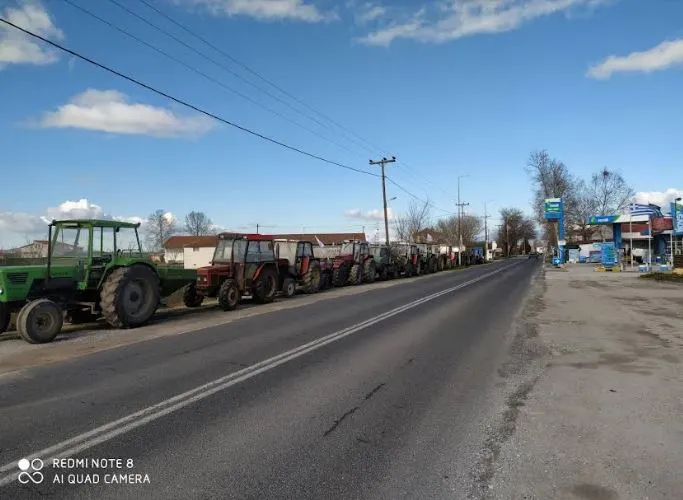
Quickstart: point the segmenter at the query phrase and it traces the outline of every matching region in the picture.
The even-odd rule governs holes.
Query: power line
[[[243,126],[223,118],[179,98],[173,96],[132,77],[103,64],[42,36],[20,27],[4,18],[0,17],[1,22],[45,43],[119,77],[163,97],[211,118],[263,140],[322,162],[342,168],[375,177],[379,177],[378,174],[349,166],[326,158],[285,143]]]
[[[150,9],[187,33],[222,55],[232,62],[303,106],[317,114],[343,130],[355,136],[373,148],[371,149],[347,137],[345,139],[374,154],[378,148],[369,142],[308,105],[279,86],[255,71],[206,39],[145,0],[138,0]],[[323,126],[330,129],[329,125],[295,107],[233,71],[171,34],[145,18],[131,11],[115,0],[108,0],[137,18],[202,56],[236,77],[256,88],[295,111]]]
[[[222,55],[229,60],[298,103],[336,126],[367,144],[370,148],[342,134],[345,139],[374,154],[379,150],[386,157],[386,152],[376,145],[360,136],[304,102],[272,81],[266,78],[224,50],[220,48],[175,19],[146,0],[137,0],[171,23]],[[321,122],[309,114],[305,113],[226,67],[145,18],[123,6],[116,0],[109,1],[150,26],[168,36],[184,46],[220,67],[229,73],[261,91],[295,111],[325,127],[330,128],[327,124]],[[449,197],[453,196],[441,187],[433,183],[426,177],[422,175],[404,161],[398,164],[415,173],[413,178],[419,178],[433,189],[438,189]]]
[[[415,195],[411,192],[405,188],[389,177],[387,175],[386,180],[388,181],[398,188],[402,191],[409,195],[409,196],[422,203],[436,209],[440,211],[447,212],[447,214],[454,214],[446,210],[438,207],[431,202],[423,199]]]
[[[117,31],[129,37],[139,43],[151,49],[197,74],[228,91],[229,91],[269,112],[296,126],[325,140],[353,154],[359,154],[343,145],[291,119],[279,112],[261,103],[247,95],[229,86],[174,56],[155,46],[109,21],[101,17],[89,10],[75,3],[71,0],[61,0],[76,9]],[[119,6],[124,10],[128,11],[125,7]],[[109,0],[118,5],[114,0]]]

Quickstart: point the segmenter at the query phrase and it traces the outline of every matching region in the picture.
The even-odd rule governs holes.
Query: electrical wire
[[[137,79],[96,61],[62,45],[21,27],[0,16],[0,22],[7,25],[32,37],[101,69],[117,76],[147,90],[206,116],[256,137],[289,150],[334,166],[379,178],[379,174],[346,165],[329,159],[288,144],[226,119],[156,88]]]
[[[228,91],[231,92],[294,125],[331,143],[340,148],[358,156],[358,153],[339,143],[291,119],[279,112],[267,106],[245,94],[229,86],[157,47],[96,14],[82,6],[75,3],[71,0],[61,0],[65,3],[94,19],[123,34],[186,68]],[[113,0],[109,0],[115,3],[117,3]],[[126,11],[125,7],[121,6]]]
[[[344,131],[352,135],[367,144],[370,148],[342,134],[340,134],[346,139],[374,155],[378,151],[387,156],[386,151],[382,152],[382,148],[365,139],[309,105],[240,61],[230,54],[187,27],[146,0],[137,0],[168,21],[225,57],[229,60],[306,108],[315,113]],[[109,1],[150,26],[220,67],[234,76],[263,92],[267,95],[322,126],[332,128],[310,115],[303,112],[295,107],[226,67],[153,23],[122,5],[116,0]],[[433,183],[406,162],[400,160],[399,164],[406,168],[408,172],[413,172],[413,178],[433,189],[439,190],[449,197],[453,196],[438,185]]]
[[[309,105],[251,68],[231,55],[226,51],[216,46],[205,38],[186,27],[186,26],[156,7],[152,5],[146,0],[138,0],[143,4],[170,22],[208,46],[225,57],[232,62],[288,97],[336,126],[354,136],[365,143],[373,149],[369,149],[361,145],[366,150],[375,154],[380,148],[365,139]],[[318,123],[329,128],[327,124],[319,122]],[[315,118],[309,116],[312,120],[317,121]],[[109,0],[114,2],[116,0]],[[347,140],[353,141],[347,138]]]

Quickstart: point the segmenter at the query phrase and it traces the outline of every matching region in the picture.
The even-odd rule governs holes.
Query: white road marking
[[[465,282],[406,304],[374,317],[300,346],[175,396],[114,421],[39,451],[21,457],[29,460],[40,458],[47,464],[51,464],[53,459],[66,458],[98,445],[210,396],[320,348],[408,310],[447,294],[466,287],[518,265],[519,261]],[[0,488],[15,481],[18,475],[18,459],[1,467]]]

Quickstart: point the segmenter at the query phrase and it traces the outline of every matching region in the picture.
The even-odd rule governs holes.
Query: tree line
[[[464,214],[459,218],[456,214],[436,219],[432,216],[432,203],[428,200],[423,202],[411,201],[406,212],[395,219],[394,226],[396,236],[400,241],[415,242],[420,241],[424,242],[421,236],[428,233],[432,235],[434,244],[444,244],[457,245],[462,235],[462,242],[465,248],[482,245],[485,238],[490,241],[497,240],[505,255],[513,255],[517,253],[529,252],[531,248],[531,242],[536,239],[536,231],[534,221],[517,208],[501,208],[500,213],[501,224],[497,228],[489,226],[487,235],[482,234],[485,229],[484,218],[478,215]]]
[[[530,178],[533,191],[533,199],[532,204],[536,220],[543,231],[543,239],[547,241],[549,246],[556,246],[558,241],[557,225],[544,221],[544,200],[548,198],[562,198],[565,212],[565,231],[567,237],[584,242],[589,242],[596,229],[589,226],[588,217],[595,215],[612,215],[619,214],[634,199],[635,192],[619,172],[605,167],[593,173],[587,181],[573,174],[562,161],[552,157],[546,150],[532,152],[528,158],[526,170]],[[600,225],[597,230],[602,238],[610,238],[610,228]]]
[[[165,241],[170,237],[176,234],[181,233],[193,236],[203,236],[216,234],[215,227],[212,221],[204,212],[198,211],[192,211],[186,215],[182,222],[172,217],[167,217],[167,212],[162,209],[158,209],[147,217],[146,222],[146,234],[147,244],[150,249],[156,251],[161,250]]]

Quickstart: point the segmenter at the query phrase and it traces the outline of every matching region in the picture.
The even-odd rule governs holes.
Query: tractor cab
[[[287,260],[293,274],[298,276],[306,273],[311,262],[314,258],[313,246],[310,241],[301,241],[281,239],[275,239],[275,253],[277,260]]]
[[[132,261],[137,261],[143,258],[138,231],[140,224],[101,220],[66,220],[52,222],[49,227],[50,243],[48,253],[48,282],[63,278],[63,268],[68,267],[75,269],[75,276],[79,289],[96,289],[111,267],[128,265]]]
[[[188,307],[198,307],[205,296],[218,297],[220,305],[227,311],[236,308],[243,294],[250,294],[256,302],[272,302],[278,287],[278,262],[275,257],[273,237],[268,235],[232,233],[223,233],[218,235],[217,244],[210,266],[197,269],[197,281],[194,289],[187,289],[184,301]]]
[[[353,262],[358,263],[363,263],[370,255],[370,251],[368,243],[366,242],[350,240],[345,240],[341,246],[340,257],[345,258],[352,257]]]
[[[322,286],[322,276],[323,272],[321,260],[315,256],[312,242],[299,240],[275,239],[275,253],[280,265],[279,264],[282,291],[285,296],[293,296],[296,285],[301,287],[304,293],[316,293]]]

